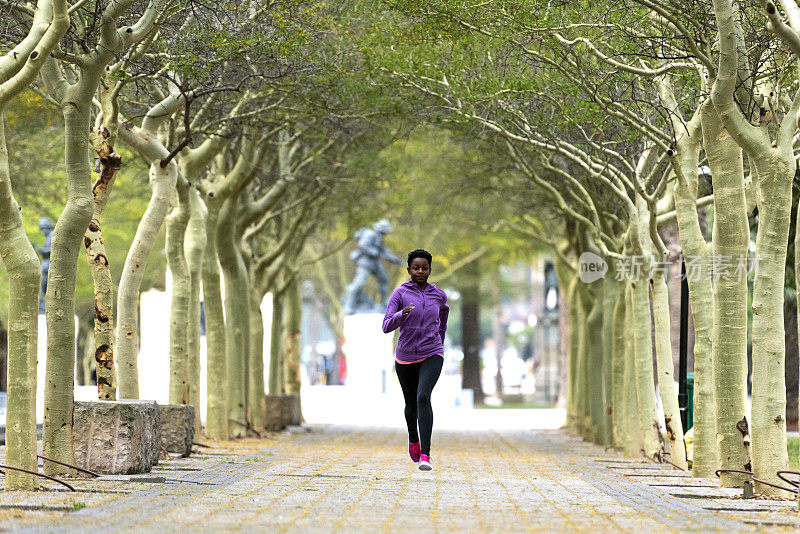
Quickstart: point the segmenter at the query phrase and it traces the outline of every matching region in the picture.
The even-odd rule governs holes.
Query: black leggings
[[[395,368],[403,393],[405,401],[405,407],[404,411],[408,429],[409,438],[411,442],[421,441],[421,453],[430,455],[430,450],[433,419],[433,413],[431,403],[431,393],[440,375],[443,365],[443,356],[433,355],[420,362],[405,364],[395,363]],[[419,423],[419,434],[416,428]]]

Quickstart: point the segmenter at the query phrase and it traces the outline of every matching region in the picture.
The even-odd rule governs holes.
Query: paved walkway
[[[557,430],[437,431],[434,437],[434,472],[418,472],[406,457],[403,431],[397,429],[315,425],[303,431],[279,434],[265,440],[248,440],[200,450],[193,458],[164,460],[150,475],[73,481],[79,492],[71,493],[47,486],[49,491],[0,493],[0,532],[436,532],[629,532],[722,531],[730,532],[793,531],[800,527],[800,519],[792,501],[741,500],[735,491],[718,489],[712,481],[694,479],[649,463],[627,460]]]

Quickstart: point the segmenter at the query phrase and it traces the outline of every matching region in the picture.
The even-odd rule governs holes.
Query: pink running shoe
[[[433,469],[431,462],[430,456],[425,454],[420,454],[420,460],[418,468],[424,471],[429,471]]]
[[[410,457],[414,463],[418,463],[420,459],[420,448],[421,450],[420,442],[413,443],[409,441],[408,449]]]

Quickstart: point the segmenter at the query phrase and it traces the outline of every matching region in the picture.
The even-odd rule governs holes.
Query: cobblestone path
[[[558,431],[435,431],[433,447],[434,472],[418,472],[407,458],[403,432],[391,429],[314,426],[309,431],[284,433],[265,440],[246,440],[201,450],[190,458],[164,460],[150,475],[72,480],[78,492],[57,491],[53,485],[41,492],[10,492],[0,494],[0,532],[501,532],[633,532],[722,531],[729,532],[794,531],[800,528],[800,520],[793,501],[742,500],[737,491],[719,489],[713,481],[692,479],[675,470],[645,462],[628,460]]]

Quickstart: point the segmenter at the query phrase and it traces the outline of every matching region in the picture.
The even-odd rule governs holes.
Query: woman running
[[[397,344],[395,369],[405,398],[405,414],[409,438],[409,453],[413,462],[417,463],[420,470],[428,471],[432,469],[430,454],[433,414],[430,400],[432,391],[440,375],[443,364],[443,347],[449,311],[445,292],[426,281],[431,273],[432,256],[427,250],[415,249],[408,254],[408,272],[411,278],[395,290],[390,297],[383,323],[383,330],[386,334],[400,327],[400,336]]]

